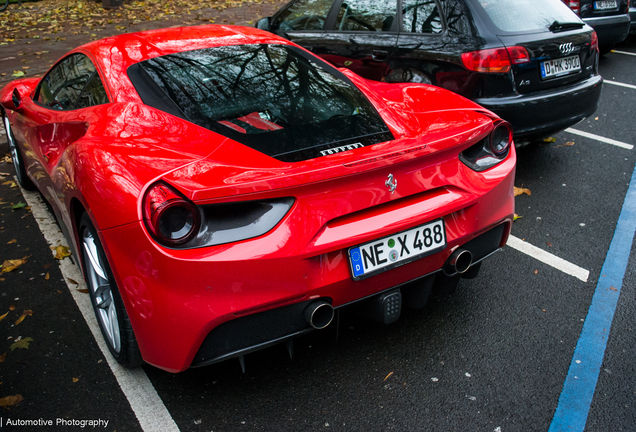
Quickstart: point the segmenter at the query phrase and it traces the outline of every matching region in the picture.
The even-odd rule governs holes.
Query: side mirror
[[[20,108],[22,103],[21,97],[17,89],[18,88],[14,88],[11,100],[14,106],[13,110],[16,110]]]
[[[271,27],[271,17],[266,17],[257,21],[256,26],[256,28],[267,31],[270,31]]]

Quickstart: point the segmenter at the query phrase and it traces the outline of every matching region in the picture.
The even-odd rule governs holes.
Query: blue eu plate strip
[[[635,170],[618,220],[616,230],[609,248],[583,328],[579,338],[549,432],[583,432],[585,427],[604,356],[610,329],[619,297],[630,254],[636,226],[636,170]]]

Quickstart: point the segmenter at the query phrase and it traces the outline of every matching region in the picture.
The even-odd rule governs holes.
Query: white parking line
[[[563,272],[579,279],[586,283],[589,276],[589,271],[549,253],[522,240],[511,235],[508,240],[507,245],[538,260]]]
[[[179,429],[142,368],[132,370],[124,368],[116,362],[110,353],[104,341],[94,314],[88,294],[79,293],[78,289],[86,289],[80,269],[68,259],[64,259],[59,262],[62,274],[71,293],[121,388],[138,420],[143,432],[179,432]],[[68,247],[68,245],[61,231],[38,193],[22,190],[23,195],[40,229],[48,243],[54,247],[61,244]],[[71,279],[78,282],[79,287],[72,283]]]
[[[607,80],[603,80],[604,84],[609,84],[624,87],[632,89],[636,89],[636,85],[633,85],[619,82],[615,81]]]
[[[577,135],[592,139],[623,148],[626,149],[631,150],[635,147],[633,145],[622,142],[590,133],[570,128],[568,128],[564,131],[566,132]]]
[[[611,52],[627,55],[636,56],[636,53],[621,51],[614,50]]]

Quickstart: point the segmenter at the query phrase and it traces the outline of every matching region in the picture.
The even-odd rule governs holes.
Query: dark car
[[[630,23],[631,21],[630,28],[630,34],[636,34],[636,0],[634,3],[630,5],[629,9]]]
[[[368,79],[391,82],[417,82],[428,83],[454,91],[493,111],[512,124],[517,144],[546,136],[575,124],[595,112],[601,91],[602,79],[598,73],[598,46],[596,33],[559,0],[293,0],[274,15],[259,21],[257,26],[288,38],[339,67],[348,68]]]
[[[599,39],[599,46],[601,55],[610,51],[615,44],[625,40],[630,30],[630,18],[628,14],[629,0],[563,0],[582,20],[595,29]]]

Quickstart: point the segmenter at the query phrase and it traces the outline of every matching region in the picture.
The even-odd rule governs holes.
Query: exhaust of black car
[[[334,309],[328,302],[320,300],[309,304],[304,310],[302,314],[303,319],[315,329],[322,329],[328,326],[334,318]]]

